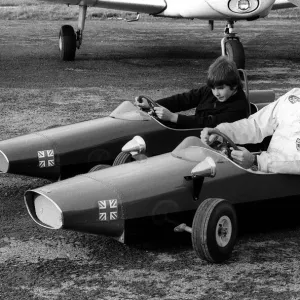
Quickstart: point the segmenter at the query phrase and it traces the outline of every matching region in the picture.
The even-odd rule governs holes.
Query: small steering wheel
[[[234,150],[238,150],[238,148],[236,144],[226,135],[218,130],[215,129],[211,131],[211,134],[215,134],[220,136],[224,139],[223,143],[222,143],[217,146],[212,146],[214,149],[219,151],[223,153],[229,158],[231,159],[231,152],[230,148],[231,146]]]
[[[145,108],[140,108],[145,111],[146,111],[152,116],[155,118],[158,118],[158,116],[157,116],[154,108],[159,106],[155,101],[148,97],[143,95],[140,95],[138,98],[138,102],[142,103],[142,101],[140,100],[144,99],[146,100],[149,106],[149,109]]]

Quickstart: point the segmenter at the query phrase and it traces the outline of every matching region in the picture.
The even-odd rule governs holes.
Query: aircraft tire
[[[62,25],[59,35],[59,44],[60,56],[63,61],[72,61],[75,59],[76,45],[76,36],[73,27],[69,25],[64,25],[63,27]]]
[[[225,50],[227,57],[235,62],[238,69],[245,69],[245,57],[244,48],[242,44],[239,40],[235,39],[230,39],[226,41],[225,46]]]
[[[88,173],[94,172],[100,170],[105,169],[111,167],[110,165],[100,164],[96,165],[94,167],[90,169]]]
[[[192,241],[193,247],[197,255],[202,259],[215,263],[221,263],[228,259],[231,255],[236,240],[237,232],[237,217],[233,206],[226,200],[218,198],[208,198],[200,204],[194,216],[192,228]]]
[[[113,166],[119,165],[131,162],[133,161],[131,154],[123,152],[120,152],[115,159],[113,163]]]

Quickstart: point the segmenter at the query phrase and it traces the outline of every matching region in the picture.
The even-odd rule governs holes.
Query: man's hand
[[[202,142],[208,145],[212,144],[213,142],[218,140],[218,141],[222,142],[223,140],[223,138],[222,137],[217,135],[217,134],[212,133],[212,132],[217,130],[214,128],[210,128],[206,127],[201,131],[201,135],[200,135]]]
[[[249,152],[246,148],[238,146],[239,150],[232,150],[231,155],[233,161],[241,166],[246,169],[251,168],[254,162],[255,156]]]
[[[155,112],[158,118],[165,121],[169,121],[175,123],[177,123],[178,118],[178,114],[177,113],[173,113],[166,108],[162,106],[158,106],[160,107],[155,107]]]
[[[149,109],[150,107],[147,100],[145,98],[138,96],[139,97],[135,97],[135,100],[134,105],[135,105],[143,109]]]

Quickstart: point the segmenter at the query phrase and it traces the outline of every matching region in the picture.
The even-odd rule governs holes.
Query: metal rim
[[[232,223],[229,217],[227,216],[222,216],[219,220],[216,227],[216,241],[219,247],[226,247],[228,244],[231,238],[232,232]]]

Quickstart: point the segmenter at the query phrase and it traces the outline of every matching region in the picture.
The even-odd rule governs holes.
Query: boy
[[[269,104],[247,119],[243,119],[230,124],[224,123],[217,126],[216,129],[225,134],[234,142],[239,144],[254,143],[260,143],[265,137],[273,135],[267,150],[263,152],[259,155],[254,155],[243,147],[239,147],[239,150],[232,150],[231,155],[233,161],[245,168],[250,168],[264,172],[273,173],[300,174],[300,88],[294,88],[289,92],[282,96],[276,101]],[[201,133],[201,140],[205,143],[209,144],[220,137],[211,133],[212,128],[204,128]]]
[[[207,84],[198,89],[194,89],[188,92],[161,99],[156,101],[160,106],[155,108],[155,113],[161,120],[168,121],[175,123],[181,128],[202,128],[208,126],[212,127],[225,121],[232,122],[242,118],[246,118],[249,114],[249,108],[245,93],[242,88],[242,83],[237,69],[235,63],[224,56],[221,56],[208,68]],[[149,107],[145,99],[136,97],[135,104],[140,107],[145,108]],[[176,113],[186,110],[196,108],[194,116],[188,116]]]

